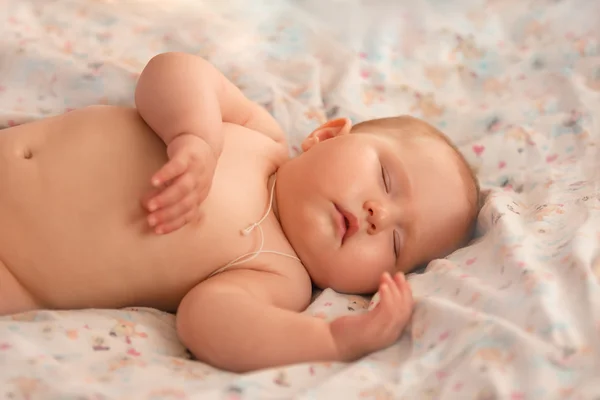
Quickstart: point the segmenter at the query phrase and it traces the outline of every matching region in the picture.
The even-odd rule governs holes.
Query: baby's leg
[[[4,263],[0,259],[0,316],[18,313],[40,308],[40,306],[29,292],[22,286]]]

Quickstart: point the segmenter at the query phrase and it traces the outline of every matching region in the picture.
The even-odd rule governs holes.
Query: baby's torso
[[[149,229],[140,201],[150,188],[150,177],[167,161],[164,143],[142,120],[135,109],[108,107],[92,107],[0,132],[0,258],[20,282],[46,306],[54,308],[120,307],[134,305],[174,310],[187,292],[213,272],[240,255],[257,250],[260,243],[260,234],[256,230],[245,238],[239,231],[260,219],[267,209],[269,200],[269,178],[285,158],[285,150],[265,136],[239,126],[225,125],[223,132],[225,143],[217,168],[210,193],[201,206],[202,220],[165,236],[158,236]],[[272,212],[262,225],[265,236],[265,249],[294,254]],[[267,265],[274,256],[265,255]],[[287,259],[279,262],[284,265],[294,261]]]

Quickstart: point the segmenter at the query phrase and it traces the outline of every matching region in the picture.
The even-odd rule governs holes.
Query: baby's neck
[[[278,187],[277,182],[275,182],[275,186],[273,188],[274,192],[272,204],[272,209],[273,213],[277,220],[280,226],[281,226],[281,222],[279,214],[278,204],[277,185]],[[267,182],[267,186],[268,188],[272,187],[273,183],[273,180],[275,180],[277,176],[275,172],[274,174],[269,177]]]
[[[273,187],[272,211],[283,234],[285,238],[292,248],[296,254],[300,262],[303,263],[296,251],[292,242],[289,238],[283,225],[280,215],[278,206],[279,194],[278,188],[280,188],[281,180],[283,176],[280,173],[276,172],[270,176],[267,182],[268,187]],[[275,178],[275,186],[272,186]]]

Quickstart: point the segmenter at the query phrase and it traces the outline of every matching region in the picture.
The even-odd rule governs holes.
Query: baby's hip
[[[41,308],[43,307],[28,290],[19,282],[6,264],[0,259],[0,316],[15,314]]]

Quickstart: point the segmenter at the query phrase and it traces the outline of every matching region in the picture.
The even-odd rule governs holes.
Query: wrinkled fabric
[[[413,319],[396,345],[352,363],[310,363],[240,375],[223,372],[193,360],[177,339],[173,316],[152,309],[40,311],[0,318],[0,394],[14,399],[252,399],[285,398],[314,399],[600,399],[600,205],[599,174],[600,46],[600,2],[585,0],[508,0],[316,1],[213,1],[5,0],[0,2],[0,126],[7,127],[91,104],[132,105],[135,82],[147,60],[159,52],[177,50],[201,55],[215,64],[252,99],[266,106],[288,133],[292,154],[299,154],[301,139],[327,118],[346,115],[356,122],[369,118],[407,113],[427,120],[450,136],[477,171],[484,191],[475,242],[409,278],[417,301]],[[306,313],[329,320],[341,315],[364,312],[378,300],[345,295],[327,289],[317,295]]]

